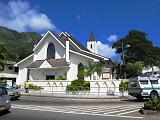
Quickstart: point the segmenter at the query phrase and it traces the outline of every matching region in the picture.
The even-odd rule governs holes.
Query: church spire
[[[92,31],[90,34],[89,41],[96,41],[94,35],[94,33]]]

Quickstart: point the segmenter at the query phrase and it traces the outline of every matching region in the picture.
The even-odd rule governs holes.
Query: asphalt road
[[[141,115],[138,111],[141,106],[143,106],[143,102],[138,102],[135,100],[122,100],[124,101],[116,100],[111,102],[103,100],[94,100],[90,99],[86,100],[70,99],[63,99],[44,97],[46,98],[40,97],[21,97],[21,99],[20,100],[12,101],[12,107],[11,112],[3,114],[0,116],[0,120],[83,120],[112,120],[124,120],[135,119],[140,120],[140,119],[144,120],[148,120],[152,119],[155,120],[159,120],[160,118],[160,117],[154,116],[147,116]]]

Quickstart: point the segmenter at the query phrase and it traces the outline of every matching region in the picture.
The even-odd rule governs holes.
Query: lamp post
[[[121,45],[122,51],[122,64],[125,65],[124,52],[124,48],[129,48],[131,46],[129,45],[125,45],[125,47],[123,41],[122,43],[122,47]],[[122,82],[123,80],[124,73],[122,76]],[[125,80],[126,78],[126,71],[125,73]]]

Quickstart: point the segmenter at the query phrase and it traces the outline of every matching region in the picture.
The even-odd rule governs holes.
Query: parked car
[[[8,93],[6,89],[3,85],[0,85],[0,112],[5,111],[9,111],[11,107],[11,104]]]
[[[129,95],[136,97],[138,100],[142,100],[144,98],[150,98],[151,100],[155,100],[159,99],[160,95],[160,78],[156,77],[137,77],[135,78],[130,78],[129,83]]]
[[[21,95],[19,90],[7,84],[0,84],[1,85],[2,85],[7,89],[8,93],[10,99],[18,99]]]

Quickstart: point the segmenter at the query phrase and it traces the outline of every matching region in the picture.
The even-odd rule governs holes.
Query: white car
[[[133,78],[129,79],[129,95],[136,97],[138,100],[142,100],[144,98],[150,98],[151,100],[155,100],[159,99],[160,93],[160,78],[156,77],[136,77],[138,78]]]
[[[8,93],[5,87],[1,85],[0,86],[0,112],[5,111],[9,111],[11,107],[11,103],[9,98]]]

